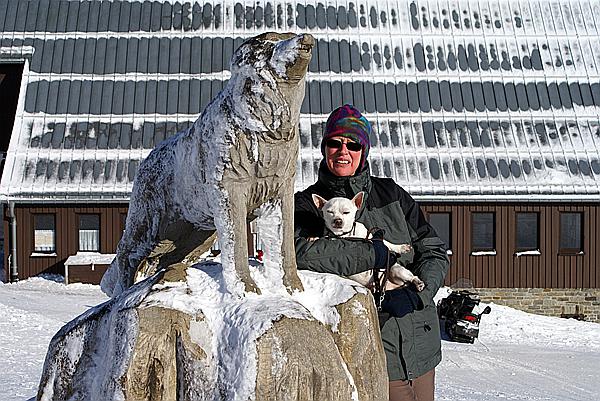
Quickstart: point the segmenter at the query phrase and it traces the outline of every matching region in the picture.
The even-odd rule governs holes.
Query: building
[[[0,1],[0,70],[21,69],[20,88],[9,93],[18,100],[12,131],[3,123],[0,142],[6,154],[0,190],[5,209],[4,232],[16,221],[16,234],[5,245],[6,259],[15,245],[18,274],[23,278],[43,272],[62,272],[64,260],[78,251],[113,252],[121,232],[131,184],[140,161],[159,142],[189,125],[228,79],[228,58],[244,38],[269,30],[312,33],[317,41],[310,67],[301,120],[301,150],[296,185],[299,190],[314,181],[321,156],[318,147],[324,122],[330,110],[345,102],[356,104],[376,126],[370,165],[374,174],[393,177],[418,199],[450,249],[452,264],[448,285],[467,278],[476,287],[504,291],[498,297],[521,291],[535,298],[538,289],[583,300],[556,305],[556,313],[585,315],[598,320],[600,191],[600,0],[344,1],[330,2],[242,1],[183,2],[171,1]]]

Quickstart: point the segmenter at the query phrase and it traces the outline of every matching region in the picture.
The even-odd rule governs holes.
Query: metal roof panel
[[[68,3],[67,17],[65,27],[65,32],[77,32],[77,27],[79,15],[79,9],[82,2],[76,2],[72,1]],[[81,10],[84,11],[86,10]]]
[[[141,63],[147,63],[147,73],[151,74],[159,72],[160,52],[160,39],[156,37],[148,39],[148,51],[147,56],[145,60],[140,60]],[[143,38],[140,42],[144,42]]]
[[[7,30],[13,30],[16,32],[21,32],[25,31],[26,20],[27,16],[28,2],[19,2],[18,4],[14,4],[9,11],[7,17]],[[8,18],[14,18],[12,21],[8,21]]]
[[[0,31],[8,31],[6,21],[6,19],[8,11],[8,1],[4,1],[0,2]]]
[[[166,95],[162,95],[167,98],[167,103],[166,114],[176,114],[180,112],[178,108],[179,104],[178,105],[179,97],[179,83],[176,81],[165,81],[166,85],[167,83]]]
[[[173,38],[170,43],[169,59],[168,74],[178,74],[180,71],[180,62],[181,44],[181,40],[178,38]]]
[[[157,81],[156,90],[156,98],[147,98],[147,102],[152,102],[150,103],[156,104],[156,113],[165,115],[167,113],[168,93],[168,82],[163,80]],[[154,93],[151,86],[147,86],[147,93],[150,89]]]

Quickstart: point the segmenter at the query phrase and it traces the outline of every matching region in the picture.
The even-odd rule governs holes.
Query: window
[[[81,214],[79,217],[79,251],[99,252],[100,248],[99,244],[100,240],[100,216],[95,214]]]
[[[51,253],[55,252],[55,218],[54,214],[36,214],[34,217],[34,252],[45,253]]]
[[[480,252],[495,251],[495,214],[488,212],[474,212],[472,215],[472,229],[471,233],[472,237],[472,248],[473,252]]]
[[[451,218],[450,213],[428,213],[429,221],[430,225],[434,228],[439,237],[443,240],[447,249],[450,250],[451,248],[451,232],[450,228],[451,224]]]
[[[560,228],[559,249],[559,253],[564,254],[575,254],[583,252],[583,213],[564,213],[560,213]]]
[[[538,213],[524,212],[518,212],[516,215],[516,231],[515,236],[516,240],[515,247],[517,252],[532,251],[539,250],[539,217]]]

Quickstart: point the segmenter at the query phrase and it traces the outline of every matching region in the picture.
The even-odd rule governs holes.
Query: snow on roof
[[[375,127],[370,163],[373,174],[392,177],[419,199],[597,199],[600,195],[600,24],[600,1],[423,1],[399,2],[390,0],[321,2],[245,1],[181,2],[123,1],[70,2],[68,7],[59,7],[54,17],[33,11],[44,6],[35,0],[0,10],[0,60],[31,53],[24,70],[20,100],[0,186],[0,199],[74,201],[127,201],[139,162],[160,142],[190,125],[230,77],[228,59],[243,39],[266,31],[310,32],[317,40],[309,70],[300,126],[301,142],[296,188],[301,190],[315,181],[320,158],[319,144],[327,114],[347,101],[362,110]]]

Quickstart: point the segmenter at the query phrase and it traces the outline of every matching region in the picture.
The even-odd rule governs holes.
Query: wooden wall
[[[69,256],[78,253],[78,214],[100,214],[100,253],[114,253],[122,232],[121,214],[127,214],[127,205],[76,205],[47,206],[37,205],[15,205],[15,212],[17,219],[17,256],[19,279],[24,279],[42,273],[64,274],[64,262]],[[55,236],[56,256],[32,256],[34,245],[34,214],[47,213],[55,214],[55,222],[56,232]],[[8,241],[9,232],[8,219],[5,212],[4,226],[6,237],[4,250],[5,254],[6,278],[8,282],[9,268],[6,260],[10,252]]]
[[[463,278],[471,280],[476,288],[600,288],[600,204],[502,203],[493,204],[475,203],[451,203],[441,204],[421,203],[424,214],[432,212],[451,212],[451,232],[452,244],[451,267],[445,283],[451,285]],[[95,213],[101,215],[101,253],[114,253],[121,234],[121,214],[127,213],[127,205],[69,205],[50,207],[19,205],[15,208],[18,224],[18,258],[19,278],[23,279],[44,272],[64,274],[63,264],[67,257],[76,253],[78,246],[77,213]],[[496,212],[496,255],[484,255],[472,256],[471,251],[471,212]],[[539,231],[540,255],[515,256],[515,212],[539,212]],[[559,212],[582,212],[584,216],[583,223],[584,250],[582,255],[560,255],[559,250]],[[33,217],[34,213],[56,213],[56,257],[31,256],[33,249]],[[9,254],[8,234],[6,235],[5,248],[5,271],[8,279],[9,270],[6,259]],[[5,216],[4,231],[8,233],[8,222]]]
[[[555,204],[547,203],[521,203],[517,204],[503,203],[492,204],[464,203],[435,204],[421,203],[422,208],[425,214],[433,212],[451,212],[451,238],[452,243],[451,268],[446,280],[446,285],[451,285],[463,278],[471,280],[474,287],[481,288],[600,288],[600,204],[566,203]],[[471,254],[471,212],[496,212],[496,255],[481,255],[475,256]],[[539,235],[540,255],[528,255],[516,256],[515,245],[515,212],[539,212]],[[560,212],[583,212],[583,253],[575,255],[559,255],[559,226]]]
[[[104,274],[108,269],[110,265],[97,264],[92,266],[88,265],[68,265],[68,280],[65,276],[65,281],[67,284],[76,283],[80,283],[99,284]]]

